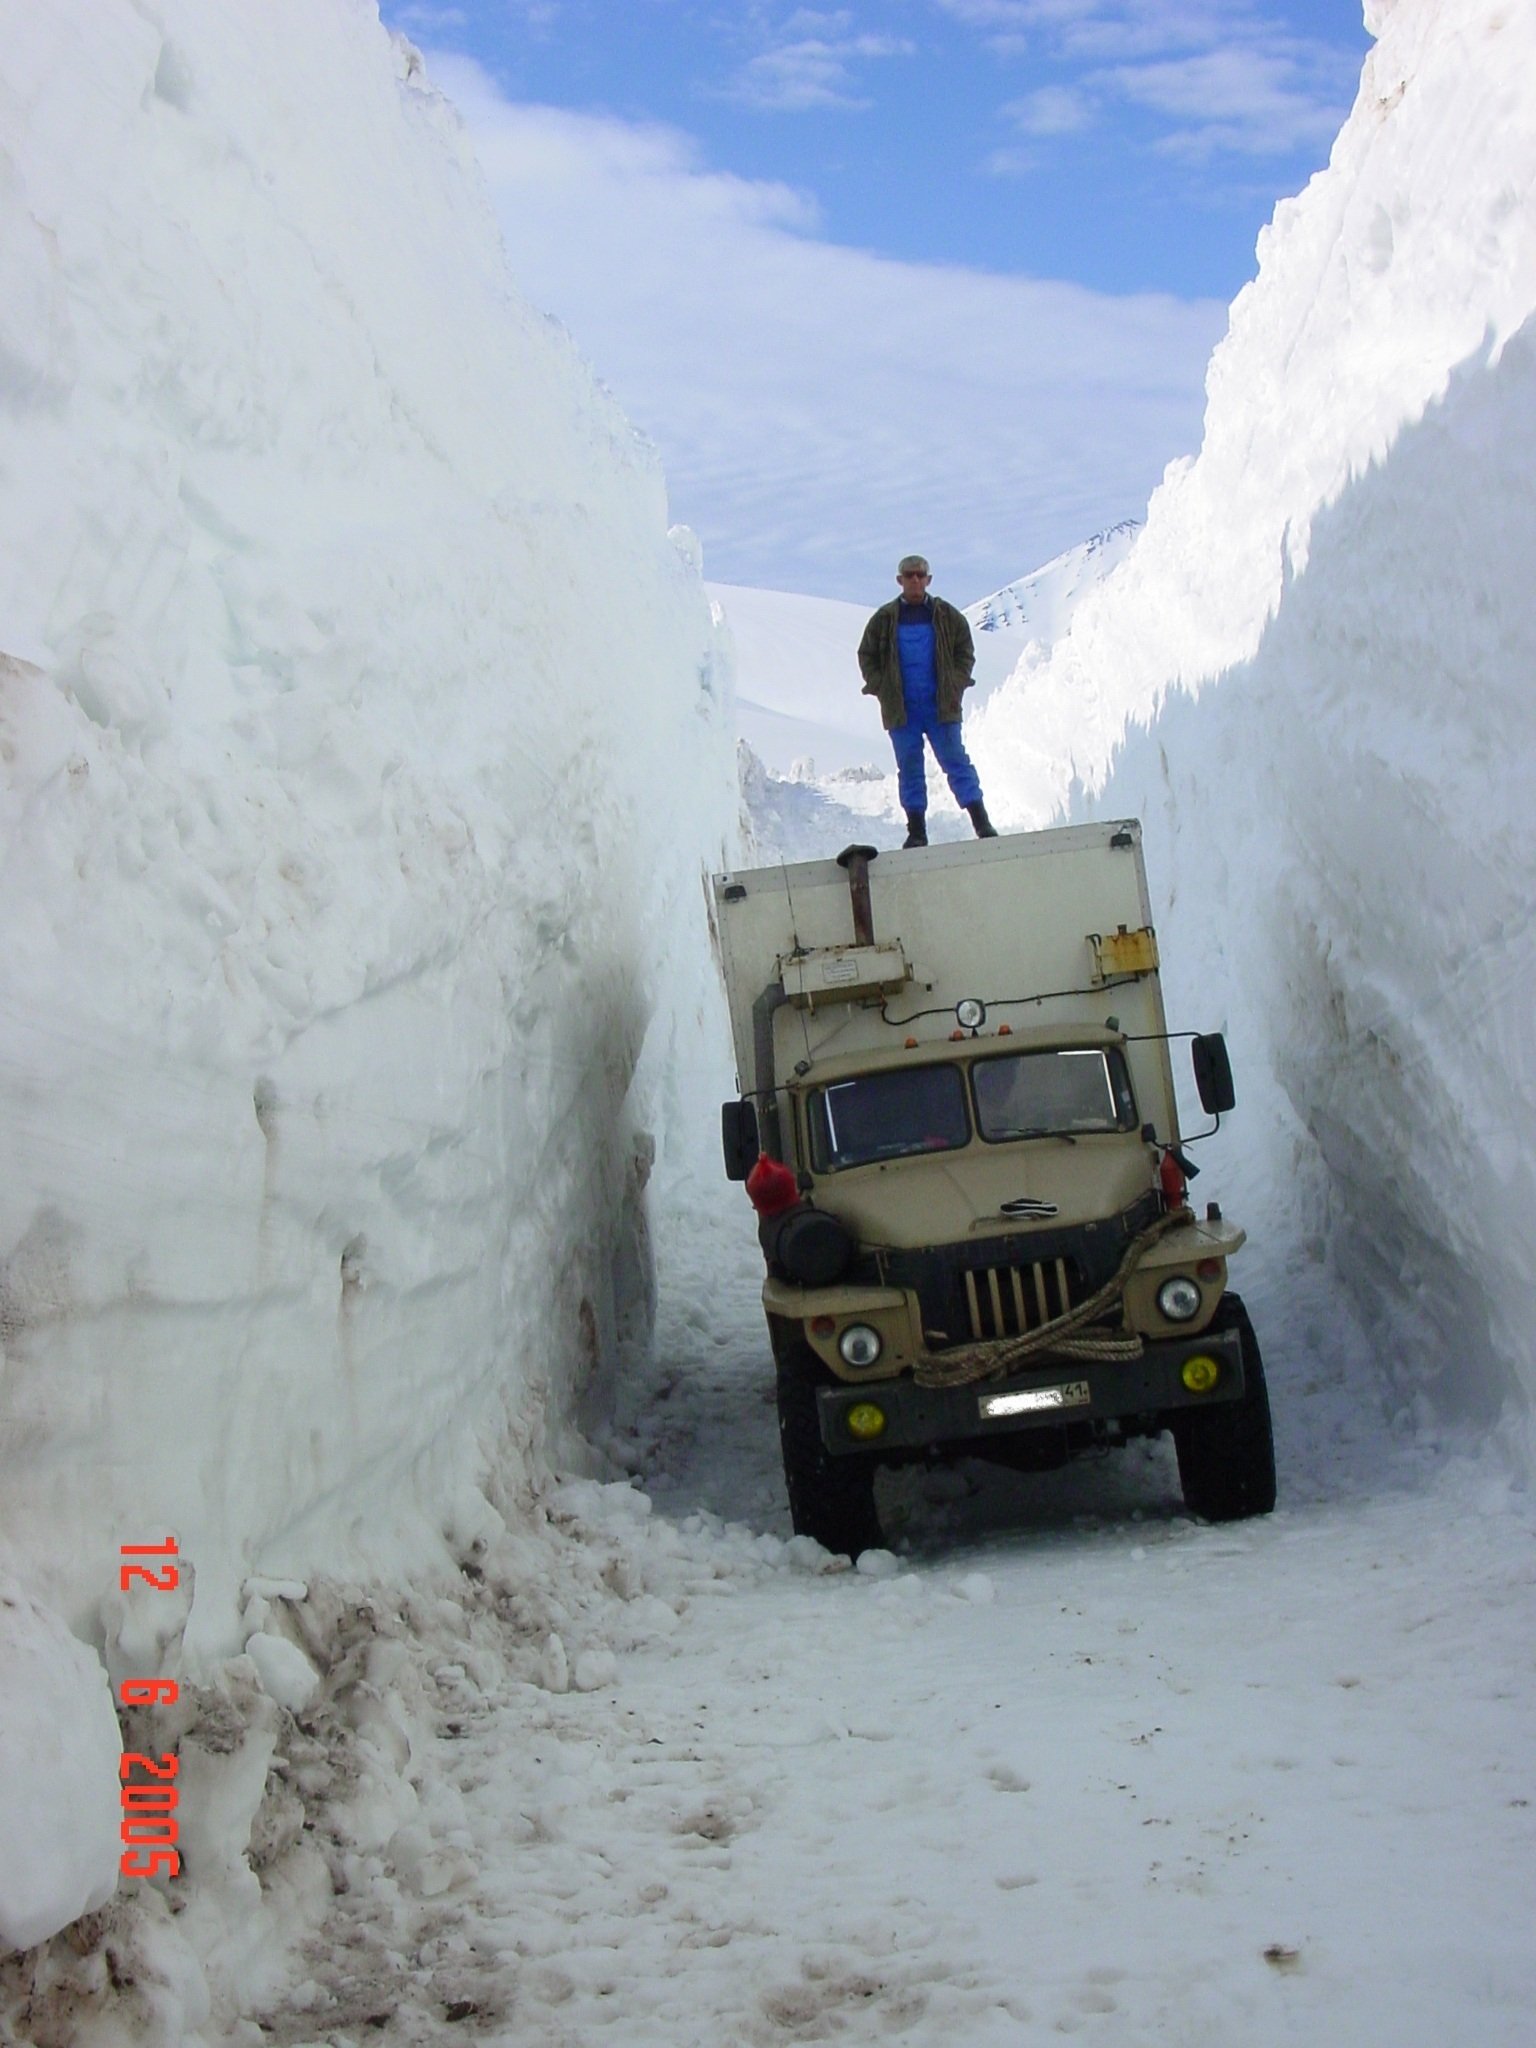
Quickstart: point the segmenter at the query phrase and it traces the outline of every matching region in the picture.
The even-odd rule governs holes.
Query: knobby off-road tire
[[[882,1539],[874,1497],[875,1459],[863,1456],[833,1458],[823,1445],[816,1406],[816,1388],[831,1381],[805,1340],[783,1336],[776,1344],[777,1403],[784,1474],[794,1532],[812,1537],[829,1551],[856,1559],[863,1550],[880,1547]]]
[[[1227,1294],[1223,1298],[1211,1329],[1237,1330],[1241,1341],[1245,1387],[1241,1399],[1206,1409],[1181,1411],[1172,1424],[1184,1501],[1192,1513],[1210,1522],[1229,1521],[1269,1513],[1276,1503],[1276,1478],[1271,1420],[1261,1354],[1245,1308],[1239,1296]]]

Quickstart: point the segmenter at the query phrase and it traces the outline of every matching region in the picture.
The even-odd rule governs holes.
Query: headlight
[[[1159,1311],[1167,1321],[1179,1323],[1191,1320],[1198,1314],[1202,1305],[1202,1296],[1199,1288],[1188,1277],[1178,1276],[1164,1282],[1158,1290],[1156,1298]]]
[[[958,1024],[968,1030],[977,1030],[986,1019],[985,1005],[977,999],[963,999],[956,1005],[956,1015]]]
[[[867,1368],[877,1361],[883,1348],[879,1334],[871,1326],[857,1323],[845,1328],[838,1340],[839,1352],[845,1363],[857,1369]]]

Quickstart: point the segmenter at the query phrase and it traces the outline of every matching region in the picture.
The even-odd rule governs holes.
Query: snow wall
[[[643,1181],[689,1091],[662,1084],[696,1045],[709,961],[668,963],[664,934],[702,916],[701,870],[722,863],[736,808],[728,674],[690,539],[668,534],[660,468],[557,328],[517,298],[461,125],[367,0],[0,0],[0,961],[0,1557],[96,1640],[120,1545],[176,1533],[197,1577],[187,1646],[205,1658],[232,1651],[244,1576],[389,1571],[439,1560],[489,1513],[476,1481],[509,1495],[649,1311]]]
[[[977,753],[1017,814],[1143,815],[1177,1023],[1231,1031],[1240,1112],[1204,1153],[1210,1189],[1254,1231],[1241,1282],[1259,1278],[1276,1375],[1339,1374],[1363,1344],[1384,1368],[1390,1404],[1409,1427],[1494,1432],[1530,1472],[1536,1205],[1535,733],[1529,707],[1536,643],[1530,564],[1536,559],[1536,16],[1489,0],[1405,0],[1367,10],[1378,41],[1327,170],[1277,211],[1209,373],[1206,433],[1198,460],[1170,470],[1127,562],[1082,606],[1064,643],[1026,661],[976,723]]]

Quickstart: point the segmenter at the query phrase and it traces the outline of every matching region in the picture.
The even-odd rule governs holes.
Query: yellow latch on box
[[[1090,934],[1087,941],[1093,957],[1094,979],[1100,983],[1116,978],[1154,973],[1160,964],[1154,929],[1148,926],[1132,930],[1122,925],[1112,934]]]

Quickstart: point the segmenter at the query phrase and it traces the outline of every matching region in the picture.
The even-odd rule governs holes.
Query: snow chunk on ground
[[[246,1652],[255,1665],[264,1690],[281,1706],[297,1715],[311,1702],[320,1684],[319,1675],[302,1651],[282,1637],[264,1632],[256,1632],[246,1642]]]
[[[7,1573],[0,1572],[0,1844],[0,1948],[29,1948],[108,1900],[115,1890],[120,1852],[119,1731],[106,1673],[94,1652],[71,1635],[62,1620]]]

